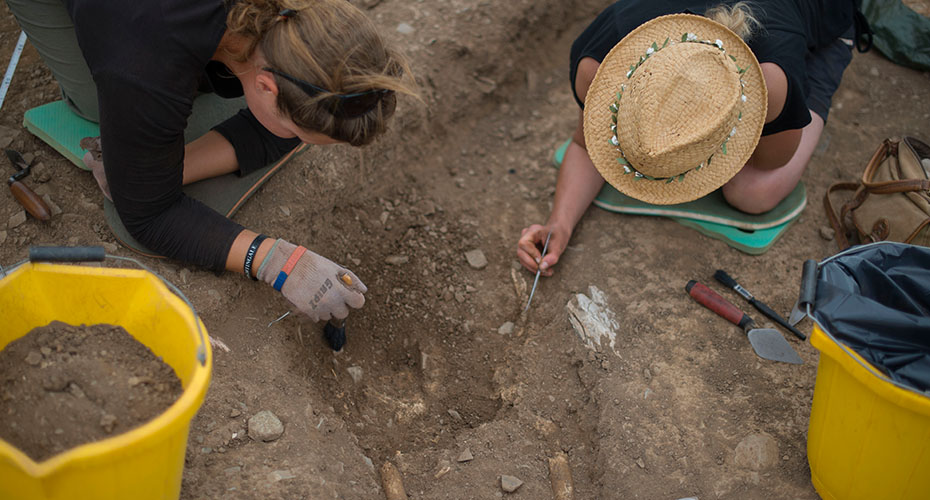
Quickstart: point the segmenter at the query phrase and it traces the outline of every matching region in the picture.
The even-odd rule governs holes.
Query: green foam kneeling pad
[[[737,249],[753,255],[764,253],[783,233],[803,210],[806,205],[806,188],[800,181],[792,192],[773,209],[763,214],[748,214],[734,208],[727,203],[719,189],[699,199],[684,203],[671,205],[653,205],[634,199],[619,192],[606,182],[592,203],[605,210],[618,213],[642,215],[666,216],[709,237],[718,239]],[[553,156],[553,163],[559,168],[570,141],[561,144]]]
[[[59,152],[78,167],[88,171],[82,160],[84,153],[79,143],[82,138],[99,136],[99,125],[75,114],[64,101],[54,101],[27,111],[24,116],[24,127]],[[200,201],[221,214],[230,217],[275,173],[285,164],[296,157],[306,149],[306,144],[302,144],[276,162],[243,176],[232,173],[200,181],[184,186],[183,190],[187,195]],[[192,113],[184,133],[187,143],[197,138],[245,106],[244,99],[224,99],[212,94],[202,94],[194,100]],[[124,227],[112,202],[105,198],[104,203],[105,218],[117,240],[125,246],[139,253],[152,257],[161,257],[134,239]]]

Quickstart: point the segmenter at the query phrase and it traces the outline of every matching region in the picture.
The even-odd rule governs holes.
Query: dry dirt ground
[[[267,323],[288,309],[287,301],[266,286],[233,274],[218,275],[171,261],[144,259],[191,297],[211,333],[232,349],[217,353],[212,385],[191,429],[181,498],[381,498],[379,469],[386,460],[396,464],[411,499],[551,498],[546,458],[567,453],[578,498],[816,498],[804,449],[819,352],[788,335],[806,363],[800,366],[764,362],[754,355],[741,331],[694,302],[682,289],[689,279],[698,279],[735,301],[736,297],[712,280],[714,269],[723,268],[785,316],[796,298],[802,262],[835,254],[836,244],[821,234],[828,223],[820,200],[830,182],[855,179],[883,137],[906,133],[930,138],[930,75],[891,64],[878,53],[857,54],[847,71],[820,146],[803,179],[808,190],[809,205],[787,234],[762,256],[748,256],[667,219],[617,215],[590,208],[552,278],[541,280],[529,317],[518,319],[532,275],[516,268],[515,243],[522,226],[543,221],[551,204],[556,172],[550,165],[551,152],[573,129],[578,112],[567,83],[568,50],[572,40],[608,2],[604,0],[369,0],[369,13],[387,36],[408,54],[422,87],[424,104],[404,100],[389,135],[364,150],[341,146],[315,147],[272,179],[235,217],[245,226],[301,243],[350,267],[370,286],[366,307],[350,316],[348,347],[334,355],[321,340],[321,326],[291,316],[269,327]],[[100,194],[90,174],[79,170],[20,127],[24,110],[57,98],[57,87],[28,44],[0,115],[0,124],[14,130],[11,147],[34,155],[47,169],[26,180],[63,210],[46,225],[31,219],[13,228],[6,223],[22,211],[8,193],[0,199],[0,263],[19,261],[31,245],[104,244],[111,253],[132,255],[116,244],[104,221]],[[617,323],[615,344],[587,348],[571,327],[565,305],[575,293],[587,293],[591,285],[603,290]],[[266,444],[243,437],[247,418],[263,409],[275,413],[286,425],[282,438]],[[0,51],[6,61],[20,32],[3,6]],[[469,267],[464,252],[480,248],[490,263],[480,270]],[[502,493],[499,476],[512,475],[525,482],[514,494]],[[518,322],[513,333],[498,333],[507,321]],[[466,463],[456,460],[466,448],[475,457]]]

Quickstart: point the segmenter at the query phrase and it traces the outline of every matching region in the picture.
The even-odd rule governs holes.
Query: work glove
[[[357,276],[347,269],[313,252],[297,246],[282,239],[278,239],[260,266],[257,275],[259,279],[271,285],[278,290],[303,313],[315,322],[334,318],[341,319],[347,316],[350,308],[359,308],[364,305],[367,288]]]
[[[107,199],[112,200],[105,173],[102,152],[100,137],[84,137],[79,143],[81,148],[87,151],[82,159],[84,163],[92,172],[101,190]]]

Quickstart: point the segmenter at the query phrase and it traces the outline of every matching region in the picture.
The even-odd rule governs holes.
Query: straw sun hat
[[[757,145],[766,116],[767,94],[759,63],[749,48],[740,37],[722,25],[705,17],[688,14],[675,14],[656,18],[637,27],[612,48],[600,65],[585,99],[584,132],[587,150],[596,168],[607,182],[626,195],[653,204],[675,204],[697,199],[722,186],[742,168]]]

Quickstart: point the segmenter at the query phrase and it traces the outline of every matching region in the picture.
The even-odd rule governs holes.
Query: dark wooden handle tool
[[[8,179],[8,183],[15,199],[28,213],[37,219],[43,221],[48,221],[51,217],[51,212],[48,205],[33,191],[20,181],[30,174],[30,167],[20,153],[14,150],[6,149],[6,154],[13,165],[18,171]]]
[[[786,320],[768,306],[754,297],[750,292],[738,284],[739,283],[723,270],[717,270],[714,275],[715,279],[722,284],[734,290],[760,312],[780,325],[789,331],[801,340],[806,340],[806,335],[801,332],[794,327]]]
[[[750,329],[753,325],[753,320],[734,305],[706,286],[694,280],[690,280],[685,287],[686,291],[698,302],[722,317],[734,324],[746,330]]]
[[[24,184],[12,177],[8,181],[13,196],[20,205],[31,215],[35,218],[42,221],[48,221],[51,217],[51,213],[49,208],[45,202],[37,194]]]

